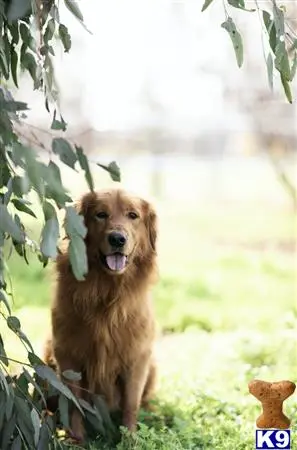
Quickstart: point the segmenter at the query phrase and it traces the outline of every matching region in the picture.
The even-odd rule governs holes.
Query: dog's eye
[[[129,212],[128,215],[129,218],[133,220],[137,219],[139,217],[137,213],[133,212]]]
[[[108,214],[106,212],[102,211],[100,213],[99,211],[96,215],[96,218],[100,219],[104,219],[108,218]]]

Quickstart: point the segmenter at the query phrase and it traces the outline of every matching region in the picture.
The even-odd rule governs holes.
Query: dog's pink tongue
[[[108,266],[111,270],[118,271],[123,270],[125,266],[127,257],[125,255],[117,254],[114,254],[106,256],[106,261]]]

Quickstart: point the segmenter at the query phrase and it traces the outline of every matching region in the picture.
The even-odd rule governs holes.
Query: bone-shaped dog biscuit
[[[292,381],[269,382],[258,380],[254,380],[249,383],[249,392],[259,400],[262,404],[263,412],[257,419],[256,424],[258,428],[268,428],[285,429],[289,428],[291,422],[289,418],[285,416],[282,409],[284,400],[291,396],[295,390],[296,386]]]

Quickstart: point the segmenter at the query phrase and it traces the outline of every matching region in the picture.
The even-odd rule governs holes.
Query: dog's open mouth
[[[112,271],[121,271],[126,267],[128,260],[127,256],[119,252],[118,252],[108,255],[102,255],[104,263],[107,268]]]

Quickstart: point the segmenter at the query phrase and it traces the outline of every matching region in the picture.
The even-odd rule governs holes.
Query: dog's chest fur
[[[84,297],[80,296],[79,288],[73,300],[74,309],[79,332],[76,338],[76,351],[79,351],[83,365],[91,366],[93,371],[96,365],[97,376],[104,377],[109,376],[124,369],[126,365],[133,364],[136,355],[140,355],[147,347],[147,343],[152,341],[154,334],[154,322],[151,304],[146,292],[126,292],[120,297],[115,290],[110,289],[109,296],[102,299],[103,294],[99,282],[96,286],[89,284],[90,288],[89,292],[84,291]]]

